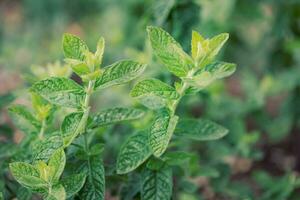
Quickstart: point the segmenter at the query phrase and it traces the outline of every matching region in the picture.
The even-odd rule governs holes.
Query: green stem
[[[44,137],[44,134],[46,126],[46,119],[43,119],[40,131],[38,136],[41,141]]]
[[[84,103],[82,106],[83,111],[83,115],[79,123],[78,127],[73,135],[72,139],[68,141],[68,143],[64,145],[66,146],[69,146],[76,137],[80,134],[86,131],[86,126],[89,114],[90,114],[90,99],[93,92],[94,88],[95,81],[89,81],[86,89],[86,93],[84,101]]]
[[[182,82],[183,83],[180,89],[177,91],[179,95],[179,98],[173,101],[170,107],[169,106],[171,113],[172,117],[175,113],[178,105],[180,101],[185,94],[185,91],[188,89],[189,85],[190,84],[186,83],[183,79]],[[191,70],[188,74],[186,78],[192,78],[195,72],[195,70]]]

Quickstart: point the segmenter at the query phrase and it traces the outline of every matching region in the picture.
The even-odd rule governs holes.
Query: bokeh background
[[[22,138],[22,133],[15,128],[6,111],[7,104],[13,100],[18,103],[28,103],[28,93],[26,89],[33,76],[42,77],[46,73],[50,73],[53,66],[63,63],[63,55],[61,47],[62,33],[68,32],[78,35],[93,49],[100,35],[106,39],[106,47],[104,57],[104,66],[120,59],[129,58],[148,64],[148,68],[144,76],[153,76],[170,83],[175,80],[153,56],[147,39],[146,30],[147,25],[161,26],[175,37],[187,52],[190,52],[191,31],[195,30],[207,37],[223,32],[230,32],[230,37],[219,59],[237,64],[237,70],[233,76],[223,81],[216,82],[207,89],[194,96],[184,98],[178,109],[178,113],[182,116],[205,117],[221,123],[230,130],[230,134],[220,141],[205,143],[184,143],[183,149],[192,150],[199,156],[189,165],[192,171],[190,175],[175,183],[175,199],[189,200],[198,199],[236,199],[295,200],[300,199],[300,181],[299,177],[300,167],[300,0],[131,0],[0,0],[0,141],[6,134],[15,134],[15,143]],[[133,83],[128,86],[116,87],[97,95],[93,100],[93,110],[116,105],[127,105],[138,104],[130,98],[129,93]],[[110,155],[116,155],[119,146],[128,132],[127,128],[113,127],[107,137]],[[114,182],[111,180],[111,193],[108,198],[118,198],[114,191]],[[0,147],[0,159],[5,158]],[[106,158],[107,163],[115,163],[110,158]]]

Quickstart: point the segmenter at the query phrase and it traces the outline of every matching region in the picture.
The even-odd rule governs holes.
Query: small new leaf
[[[88,48],[84,41],[80,39],[80,38],[76,36],[71,34],[65,33],[63,36],[63,42],[62,40],[63,46],[63,51],[66,58],[76,59],[79,60],[83,61],[85,57],[85,52],[88,51]]]
[[[145,70],[146,67],[147,66],[133,61],[127,60],[123,60],[125,61],[120,61],[113,64],[103,69],[104,70],[100,77],[96,79],[95,88],[101,89],[115,85],[118,85],[123,84],[132,80],[136,78]]]
[[[203,119],[184,119],[179,121],[176,127],[175,132],[176,136],[184,137],[190,139],[203,141],[208,140],[214,140],[219,139],[225,136],[228,132],[228,130],[222,126],[216,123],[209,120]]]
[[[100,112],[94,116],[91,124],[90,127],[94,128],[106,125],[120,122],[125,121],[133,120],[141,118],[144,114],[144,111],[140,110],[142,109],[130,108],[124,108],[118,107],[120,108],[111,108]]]
[[[124,174],[129,172],[135,169],[143,163],[151,154],[151,150],[148,143],[148,136],[146,132],[139,132],[129,137],[126,141],[122,146],[119,152],[119,154],[117,160],[117,173],[120,174]]]
[[[194,66],[193,62],[190,56],[184,52],[182,48],[179,43],[177,43],[173,37],[168,33],[162,29],[157,27],[149,26],[147,28],[148,34],[151,44],[152,47],[156,55],[166,67],[169,71],[177,76],[181,77],[185,77],[190,69],[192,69]]]
[[[67,78],[57,77],[53,77],[38,82],[34,84],[31,88],[32,91],[37,93],[50,102],[50,103],[62,106],[69,107],[77,108],[80,107],[83,100],[85,96],[85,93],[82,87],[72,80]]]

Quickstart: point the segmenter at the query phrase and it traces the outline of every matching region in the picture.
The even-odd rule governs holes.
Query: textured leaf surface
[[[204,50],[203,44],[205,40],[198,32],[194,31],[192,31],[191,49],[192,55],[192,56],[195,60],[196,59],[200,57]]]
[[[175,130],[175,134],[178,136],[185,137],[190,139],[199,140],[215,140],[221,138],[227,134],[228,130],[222,126],[217,124],[217,123],[204,119],[184,119],[179,121]]]
[[[101,76],[96,80],[95,87],[98,88],[105,88],[110,86],[122,84],[130,81],[136,78],[145,70],[146,67],[147,66],[133,61],[127,60],[123,60],[125,61],[120,61],[113,64],[104,68],[104,70]]]
[[[193,154],[181,151],[177,151],[175,152],[168,152],[164,154],[162,159],[169,165],[180,165],[184,167],[186,166],[184,164],[190,160],[193,156]]]
[[[130,108],[123,108],[120,107],[116,108],[111,108],[100,112],[93,117],[93,121],[91,125],[93,128],[101,126],[115,123],[123,121],[133,120],[141,118],[144,114],[144,111],[140,110],[142,109]]]
[[[164,99],[158,96],[154,95],[142,95],[144,96],[139,96],[138,98],[139,102],[145,106],[150,109],[156,110],[159,109],[166,107],[167,103],[167,100]]]
[[[179,95],[174,88],[167,84],[157,79],[149,79],[141,81],[135,85],[131,92],[131,96],[133,97],[137,97],[147,95],[154,95],[158,96],[162,98],[169,99],[175,99],[179,98]]]
[[[74,35],[66,33],[63,37],[63,51],[66,58],[76,59],[80,60],[84,60],[84,52],[89,49],[88,48],[84,41],[83,41],[78,37]]]
[[[214,63],[207,65],[200,71],[203,72],[209,72],[212,76],[213,78],[218,79],[227,77],[234,73],[236,69],[236,64],[223,62],[214,62]]]
[[[172,189],[173,185],[172,176],[172,170],[169,168],[163,168],[159,170],[151,170],[147,168],[145,168],[143,172],[142,177],[143,183],[142,181],[141,198],[143,200],[170,200],[172,195]]]
[[[66,192],[67,198],[69,198],[73,196],[78,193],[83,186],[85,182],[86,178],[86,175],[82,173],[80,174],[78,174],[72,175],[63,179],[62,180],[61,182],[63,186],[64,187]]]
[[[51,176],[53,182],[57,182],[58,181],[60,177],[63,172],[65,165],[66,161],[66,157],[63,149],[61,147],[60,149],[56,150],[50,158],[49,161],[48,166],[53,170]]]
[[[188,72],[192,67],[193,69],[193,62],[191,58],[183,51],[181,46],[175,40],[171,35],[162,29],[161,28],[149,26],[148,28],[147,26],[148,35],[154,52],[161,61],[167,68],[168,70],[177,76],[182,77],[186,76]]]
[[[81,120],[83,116],[83,113],[81,112],[75,112],[70,114],[65,117],[61,126],[61,131],[63,139],[64,145],[68,145],[79,133],[78,128]]]
[[[42,160],[46,162],[48,161],[50,157],[55,151],[63,146],[63,143],[62,139],[60,135],[55,135],[55,133],[53,133],[53,136],[51,136],[41,141],[36,142],[33,146],[33,157],[35,161],[40,160]]]
[[[38,82],[34,84],[31,88],[32,91],[37,93],[50,102],[57,105],[76,108],[81,106],[81,101],[82,103],[85,96],[85,93],[82,87],[72,80],[68,79],[69,78],[57,77],[53,77]]]
[[[164,112],[159,115],[155,120],[150,129],[149,142],[152,149],[153,153],[154,156],[158,157],[164,153],[164,152],[167,148],[175,128],[178,120],[178,116],[174,116],[170,117],[168,113]]]
[[[139,132],[129,137],[122,146],[119,152],[119,154],[117,160],[117,173],[120,174],[124,174],[129,172],[135,169],[145,161],[151,154],[151,150],[148,143],[148,136],[146,132]]]
[[[45,199],[46,200],[62,200],[66,199],[66,193],[64,187],[60,184],[54,186],[49,190],[47,191],[51,193],[48,193]]]
[[[211,58],[215,57],[223,46],[228,39],[229,38],[229,34],[227,33],[222,33],[220,34],[215,36],[209,40],[209,50],[210,48],[209,57]]]
[[[37,169],[33,166],[27,163],[21,162],[14,162],[14,163],[9,164],[10,170],[15,179],[22,185],[29,188],[36,188],[47,187],[47,183],[39,177],[39,173]]]
[[[9,108],[9,110],[12,114],[16,115],[19,119],[16,120],[20,121],[17,123],[21,126],[26,124],[23,123],[25,123],[28,125],[28,129],[35,130],[39,130],[41,126],[41,124],[25,106],[21,105],[14,105]],[[26,127],[21,127],[21,129],[25,128]],[[22,122],[23,121],[24,121],[26,122]]]
[[[80,193],[80,195],[81,199],[86,200],[104,200],[105,190],[105,176],[104,167],[101,159],[99,155],[97,156],[93,156],[89,158],[86,168],[87,168],[87,175],[86,182]]]

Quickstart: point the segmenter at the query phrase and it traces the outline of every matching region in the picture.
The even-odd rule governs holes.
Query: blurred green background
[[[300,163],[300,0],[294,0],[123,0],[0,0],[0,96],[0,109],[5,100],[4,95],[13,91],[14,95],[18,96],[17,102],[26,102],[26,85],[29,85],[32,74],[40,77],[44,73],[43,69],[51,69],[50,63],[63,60],[61,45],[62,33],[68,32],[78,35],[85,40],[90,47],[94,47],[99,37],[103,36],[107,42],[104,57],[104,66],[120,59],[129,58],[148,64],[148,69],[144,76],[153,76],[170,83],[175,80],[152,55],[146,35],[146,25],[161,26],[175,37],[187,52],[190,52],[191,31],[195,30],[208,37],[223,32],[229,32],[230,38],[221,54],[222,60],[238,64],[237,71],[232,77],[215,83],[206,90],[194,96],[185,98],[179,107],[178,112],[181,116],[206,117],[221,123],[230,130],[230,134],[218,142],[200,143],[187,143],[183,149],[191,149],[198,155],[191,166],[192,172],[188,178],[183,179],[175,185],[176,199],[188,200],[199,199],[262,199],[269,200],[300,199],[299,181]],[[128,94],[132,85],[119,87],[107,91],[94,98],[94,109],[116,105],[131,105],[133,100]],[[126,130],[114,129],[114,133],[109,136],[111,152],[116,153]],[[1,111],[0,124],[9,125],[0,129],[1,134],[8,130],[15,130],[4,107]]]

